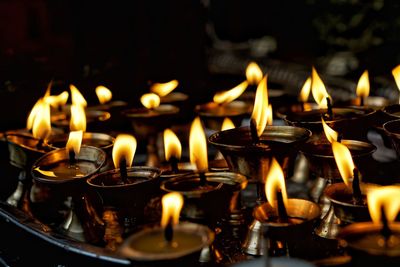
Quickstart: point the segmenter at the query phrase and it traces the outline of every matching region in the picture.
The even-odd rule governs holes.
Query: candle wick
[[[385,241],[385,247],[389,246],[388,245],[388,241],[391,235],[392,235],[392,231],[390,230],[388,222],[385,211],[383,204],[381,207],[381,221],[383,226],[382,227],[381,231],[380,231],[382,236],[384,237]]]
[[[333,120],[333,115],[332,106],[331,99],[328,97],[326,97],[327,103],[327,112],[328,118],[329,120]]]
[[[173,173],[177,173],[179,172],[178,163],[178,159],[175,157],[173,155],[170,159],[170,161],[171,169]]]
[[[304,112],[305,110],[305,103],[302,101],[300,101],[301,112]]]
[[[164,230],[164,236],[165,240],[169,243],[171,243],[173,239],[173,230],[172,217],[170,217],[166,226]]]
[[[364,97],[362,96],[360,96],[360,106],[364,106]]]
[[[127,179],[127,167],[126,160],[125,158],[121,158],[120,163],[120,174],[122,182],[125,184],[128,182]]]
[[[355,204],[362,205],[363,203],[362,195],[360,187],[359,174],[358,169],[356,168],[354,168],[353,173],[353,180],[352,184],[353,190],[353,200]]]
[[[200,186],[206,186],[207,182],[206,176],[204,172],[200,172],[199,174],[200,180]]]
[[[68,152],[69,158],[69,162],[70,166],[72,166],[76,164],[76,157],[75,153],[73,149],[70,149]]]
[[[38,139],[38,144],[37,142],[36,148],[42,150],[43,149],[44,141],[43,139]]]
[[[254,145],[257,145],[259,142],[259,137],[257,133],[257,124],[255,120],[255,119],[252,118],[250,121],[250,126],[251,138],[252,140]]]
[[[288,215],[284,204],[282,192],[281,190],[278,190],[276,194],[277,199],[278,213],[279,221],[284,223],[288,222]]]

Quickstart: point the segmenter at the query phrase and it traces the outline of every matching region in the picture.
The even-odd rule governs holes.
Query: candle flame
[[[222,124],[221,131],[227,130],[235,128],[235,126],[231,119],[227,117],[225,117]]]
[[[191,125],[189,139],[190,162],[196,165],[198,171],[203,172],[208,169],[207,146],[207,141],[206,137],[200,118],[196,117]]]
[[[312,82],[311,77],[308,77],[304,83],[300,92],[299,96],[299,100],[304,103],[306,103],[308,100],[311,89],[311,86]]]
[[[344,182],[348,187],[352,181],[354,177],[354,173],[353,173],[355,166],[349,149],[344,145],[338,142],[334,141],[332,143],[332,148],[335,160],[336,163],[342,178]]]
[[[41,107],[43,100],[43,98],[40,98],[35,104],[31,110],[31,111],[28,117],[27,122],[26,128],[29,130],[31,130],[32,129],[34,120]]]
[[[108,102],[112,99],[112,92],[107,87],[100,85],[101,86],[97,86],[95,90],[97,96],[99,100],[100,104],[104,104]]]
[[[70,126],[70,130],[73,131],[78,131],[80,130],[84,132],[86,131],[86,116],[85,111],[83,106],[79,105],[71,105],[71,111]]]
[[[75,155],[78,155],[80,151],[83,135],[83,131],[79,130],[80,131],[72,131],[69,133],[69,137],[66,146],[67,152],[71,151],[72,150],[74,151]]]
[[[177,225],[179,222],[179,217],[184,201],[183,197],[180,193],[176,192],[172,192],[167,194],[162,197],[162,210],[161,225],[164,229],[168,224],[171,220],[172,221],[172,225]]]
[[[244,81],[235,87],[229,90],[216,93],[213,98],[213,101],[219,104],[226,104],[231,102],[240,96],[246,89],[248,85],[247,81]]]
[[[315,101],[319,106],[321,108],[327,108],[327,102],[326,97],[332,98],[330,96],[327,92],[324,84],[317,72],[315,68],[313,66],[312,71],[312,80],[311,89],[313,97]]]
[[[85,99],[78,89],[73,85],[71,83],[70,87],[72,103],[72,105],[79,105],[85,107],[87,106],[87,103]]]
[[[325,120],[321,117],[321,119],[323,127],[324,132],[327,139],[330,143],[331,143],[338,140],[338,132],[337,132],[331,128],[331,127],[326,124]]]
[[[387,220],[390,223],[394,221],[397,215],[400,210],[400,186],[384,186],[371,190],[367,194],[367,199],[369,212],[373,222],[376,224],[381,224],[381,207],[383,206]]]
[[[160,98],[157,94],[153,93],[146,93],[141,96],[140,100],[143,106],[144,106],[148,109],[152,109],[158,107],[160,104]]]
[[[272,207],[277,208],[277,202],[276,193],[277,193],[279,189],[282,193],[282,195],[285,206],[287,206],[288,198],[285,183],[284,174],[282,169],[280,165],[274,157],[273,156],[266,178],[265,187],[265,191],[268,202]]]
[[[365,70],[361,76],[358,82],[356,90],[356,95],[359,97],[368,97],[370,92],[370,88],[369,75],[367,70]]]
[[[62,106],[66,104],[68,100],[69,94],[67,91],[64,91],[58,95],[51,95],[44,97],[45,102],[49,104],[53,107],[56,108],[60,106]]]
[[[179,84],[180,83],[176,80],[171,80],[171,81],[164,83],[153,83],[155,84],[151,85],[150,90],[151,92],[156,94],[160,96],[161,97],[163,97],[167,95],[173,91]]]
[[[259,84],[263,77],[263,73],[258,64],[254,62],[250,62],[247,67],[246,70],[246,76],[247,82],[251,85],[255,85]]]
[[[131,167],[133,161],[137,146],[137,142],[134,136],[126,134],[119,134],[116,138],[114,144],[112,152],[113,163],[114,163],[115,168],[119,168],[121,159],[125,159],[125,160],[127,167]]]
[[[254,106],[253,111],[251,117],[253,119],[256,121],[257,129],[257,136],[261,136],[267,124],[268,118],[268,101],[267,80],[267,76],[265,76],[258,85],[256,93]]]
[[[266,125],[273,125],[273,111],[272,106],[273,105],[269,104],[267,110],[267,121]]]
[[[32,125],[32,133],[35,138],[43,140],[47,139],[50,135],[51,133],[51,125],[50,110],[50,106],[42,99],[41,98],[35,112],[36,114],[34,117]]]
[[[173,157],[179,160],[181,158],[181,154],[182,148],[181,143],[176,135],[173,131],[169,129],[165,129],[164,132],[164,145],[165,157],[166,161],[169,161],[171,157]]]
[[[393,75],[397,86],[400,91],[400,65],[396,66],[392,71],[392,75]],[[400,96],[399,98],[399,104],[400,102]]]

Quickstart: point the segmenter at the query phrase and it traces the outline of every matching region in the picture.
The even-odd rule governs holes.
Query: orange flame
[[[99,100],[100,104],[104,104],[108,102],[112,99],[112,92],[107,87],[100,85],[101,86],[97,86],[95,90],[97,96]]]
[[[235,128],[235,126],[231,119],[227,117],[225,117],[222,124],[221,131],[227,130]]]
[[[327,125],[323,118],[321,116],[321,119],[323,127],[324,132],[327,139],[330,143],[337,141],[338,137],[338,132],[337,132],[331,128],[331,127]]]
[[[208,169],[207,146],[207,141],[206,137],[200,118],[196,117],[192,123],[190,131],[189,142],[190,162],[196,165],[199,172],[203,172]]]
[[[400,186],[383,186],[378,188],[371,190],[367,193],[367,199],[369,212],[373,222],[376,224],[381,224],[381,207],[383,206],[385,213],[387,219],[389,223],[394,221],[397,215],[400,210]]]
[[[274,157],[273,157],[266,177],[265,190],[266,195],[268,202],[272,207],[277,208],[277,202],[276,193],[277,193],[279,189],[282,193],[282,195],[285,206],[287,206],[288,198],[285,183],[284,174],[282,169],[280,165]]]
[[[354,177],[354,173],[353,173],[355,166],[349,149],[344,145],[338,142],[334,141],[332,143],[332,148],[335,160],[340,173],[343,180],[346,185],[349,186]]]
[[[150,87],[150,91],[160,96],[161,97],[163,97],[167,95],[173,91],[179,84],[180,83],[176,80],[171,80],[171,81],[164,83],[155,83]]]
[[[80,130],[84,132],[86,131],[86,116],[85,111],[83,106],[79,105],[72,105],[71,108],[70,131],[78,131]]]
[[[165,129],[164,132],[164,148],[166,161],[169,161],[171,157],[173,157],[179,160],[181,158],[181,154],[182,148],[181,143],[176,135],[173,131],[169,129]]]
[[[172,192],[167,194],[162,197],[162,210],[161,225],[164,229],[168,224],[172,219],[172,225],[177,225],[179,222],[179,217],[184,201],[183,197],[180,193],[176,192]]]
[[[308,100],[311,89],[311,84],[312,82],[311,77],[308,77],[304,83],[300,92],[299,96],[299,100],[304,103],[306,103]]]
[[[367,97],[369,96],[370,88],[369,75],[367,70],[365,70],[361,76],[358,82],[356,90],[356,95],[359,97]]]
[[[81,146],[83,135],[83,131],[72,131],[69,133],[69,137],[66,146],[67,152],[73,150],[76,155],[79,154]]]
[[[269,104],[267,110],[267,121],[266,125],[273,125],[273,111],[272,106],[273,105]]]
[[[246,70],[246,77],[248,84],[252,85],[256,85],[259,84],[263,77],[263,73],[258,64],[254,62],[250,62],[247,67]]]
[[[70,87],[72,103],[72,105],[79,105],[85,107],[87,106],[87,103],[85,99],[78,89],[73,85],[71,83]]]
[[[265,76],[258,85],[256,93],[254,106],[253,111],[251,117],[253,119],[256,121],[257,128],[257,132],[258,136],[261,136],[267,124],[268,118],[268,101],[267,80],[267,76]]]
[[[313,97],[315,101],[319,106],[321,108],[327,108],[327,102],[326,98],[328,97],[331,98],[329,94],[327,92],[324,84],[314,67],[312,69],[312,82],[311,89]]]
[[[40,98],[35,104],[31,110],[31,111],[28,117],[27,122],[26,128],[29,130],[31,130],[33,126],[33,123],[37,114],[42,106],[43,98]]]
[[[64,91],[58,95],[51,95],[44,97],[44,101],[49,104],[53,107],[56,108],[58,107],[66,104],[69,96],[69,93],[66,91]]]
[[[141,96],[140,100],[143,106],[144,106],[148,109],[152,109],[158,107],[160,104],[160,98],[157,94],[151,93],[146,93]]]
[[[392,71],[392,75],[393,75],[397,86],[400,91],[400,65],[396,66]],[[400,96],[399,98],[399,104],[400,102]]]
[[[125,159],[125,160],[127,167],[131,167],[133,161],[137,146],[137,142],[134,136],[126,134],[119,134],[116,138],[114,144],[112,152],[113,163],[114,163],[115,168],[119,168],[120,167],[120,163],[122,158]]]
[[[219,104],[226,104],[231,102],[240,96],[246,89],[248,85],[247,81],[244,81],[235,87],[229,90],[216,93],[213,98],[213,101]]]
[[[50,136],[51,132],[51,125],[50,110],[50,106],[42,100],[38,100],[40,101],[36,111],[36,115],[34,116],[32,128],[32,133],[35,138],[43,140],[47,139]]]

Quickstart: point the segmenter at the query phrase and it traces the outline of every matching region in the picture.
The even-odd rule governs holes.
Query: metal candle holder
[[[389,138],[397,154],[397,157],[400,158],[400,119],[395,120],[391,121],[390,121],[383,124],[383,129],[385,133]]]

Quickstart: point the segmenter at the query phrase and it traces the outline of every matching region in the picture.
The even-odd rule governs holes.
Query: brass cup
[[[383,124],[383,129],[385,133],[389,138],[390,139],[394,149],[395,149],[397,156],[398,159],[400,159],[400,119],[398,119],[396,120],[390,121]]]

